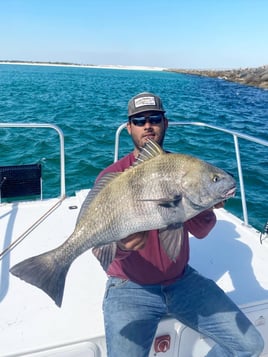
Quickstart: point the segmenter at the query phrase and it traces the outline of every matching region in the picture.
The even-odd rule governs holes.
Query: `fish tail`
[[[57,306],[61,307],[63,296],[66,276],[69,269],[71,263],[63,265],[63,261],[58,261],[55,258],[56,253],[52,250],[43,254],[29,258],[17,264],[10,269],[10,272],[14,275],[27,282],[41,289],[49,295],[53,299]]]

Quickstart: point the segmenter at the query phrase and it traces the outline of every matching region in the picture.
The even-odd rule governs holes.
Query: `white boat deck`
[[[217,225],[208,236],[204,240],[192,239],[191,244],[191,264],[202,273],[216,281],[228,294],[235,302],[241,306],[250,304],[254,301],[268,300],[268,276],[267,272],[268,264],[268,239],[261,244],[259,239],[260,233],[253,228],[247,227],[236,217],[225,210],[215,210],[217,217]]]
[[[104,334],[103,329],[101,307],[101,299],[105,286],[106,277],[99,264],[90,251],[87,252],[73,263],[67,277],[63,305],[59,309],[55,304],[43,291],[11,275],[8,270],[17,262],[55,247],[68,238],[74,227],[82,200],[78,196],[67,199],[18,245],[2,259],[1,264],[0,296],[1,300],[0,309],[0,355],[4,356],[16,353],[22,356],[22,351],[26,351],[46,348],[50,346],[63,344],[96,337]],[[40,202],[25,202],[17,204],[1,204],[0,209],[1,246],[7,247],[11,242],[22,234],[58,201],[54,199]],[[69,206],[77,206],[79,209],[70,209]]]
[[[105,287],[106,275],[90,250],[83,254],[73,263],[67,277],[62,307],[58,308],[52,300],[41,290],[9,274],[10,267],[22,260],[55,247],[67,239],[74,227],[79,209],[87,191],[83,190],[73,197],[67,198],[9,253],[4,256],[0,263],[0,356],[93,356],[97,357],[106,356],[101,304]],[[218,282],[234,301],[241,306],[261,331],[265,339],[268,339],[268,240],[260,244],[258,232],[252,228],[245,227],[240,220],[223,209],[215,210],[218,220],[217,224],[209,236],[201,240],[191,238],[191,264],[202,273]],[[9,204],[0,204],[0,218],[1,248],[5,249],[9,244],[19,237],[41,217],[57,203],[58,199],[27,202]],[[203,356],[210,343],[201,339],[193,332],[171,319],[160,323],[157,335],[170,334],[174,342],[173,347],[165,353],[160,352],[156,355],[173,356]],[[188,348],[192,351],[185,350],[183,343],[179,346],[180,334],[184,333]],[[266,341],[265,353],[268,354],[268,346]],[[151,356],[155,355],[152,347]]]

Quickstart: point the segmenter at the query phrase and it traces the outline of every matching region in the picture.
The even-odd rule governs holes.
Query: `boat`
[[[54,248],[67,239],[73,231],[80,208],[90,188],[82,189],[71,196],[66,196],[65,182],[64,137],[60,128],[51,124],[0,123],[0,127],[9,130],[22,127],[28,130],[33,128],[54,130],[59,134],[60,170],[60,196],[43,199],[41,194],[42,188],[42,173],[39,167],[11,166],[1,170],[0,181],[1,200],[0,207],[0,230],[1,234],[0,265],[0,353],[2,357],[28,356],[35,357],[78,357],[106,357],[105,337],[102,312],[102,301],[106,280],[106,276],[99,263],[90,251],[84,252],[72,265],[67,276],[61,309],[42,291],[10,274],[9,269],[17,263],[27,258]],[[268,226],[267,221],[262,231],[255,228],[249,224],[239,143],[241,139],[253,142],[257,145],[268,147],[268,142],[245,134],[199,122],[176,122],[169,125],[176,127],[192,126],[197,129],[202,127],[233,137],[241,197],[243,217],[239,217],[225,208],[214,210],[218,220],[216,226],[204,240],[190,239],[191,249],[190,264],[207,277],[213,278],[241,308],[261,333],[265,342],[264,350],[262,356],[268,356]],[[157,356],[172,357],[204,357],[215,343],[208,338],[197,333],[173,318],[166,318],[160,321],[151,349],[149,357]],[[40,189],[31,196],[28,192],[22,192],[22,200],[17,197],[10,201],[4,200],[5,194],[4,189],[13,170],[21,170],[19,176],[26,170],[35,174],[33,179]],[[114,161],[118,159],[120,136],[127,124],[123,123],[118,129],[115,136],[115,148]]]

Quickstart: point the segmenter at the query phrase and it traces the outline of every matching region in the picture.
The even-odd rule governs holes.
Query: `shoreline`
[[[132,70],[155,71],[161,71],[170,72],[189,75],[195,75],[203,77],[207,77],[220,79],[237,83],[244,85],[253,86],[261,89],[268,90],[268,65],[258,67],[250,68],[231,69],[225,70],[210,70],[188,69],[170,68],[153,66],[115,65],[105,65],[83,64],[60,62],[18,61],[0,60],[0,64],[17,65],[47,66],[62,67],[90,68],[101,69],[109,69]]]
[[[103,69],[112,69],[133,70],[137,70],[158,71],[163,71],[168,70],[167,68],[154,66],[139,66],[111,65],[105,65],[83,64],[70,63],[60,62],[38,62],[32,61],[34,62],[28,61],[6,61],[0,60],[0,64],[19,65],[45,66],[64,67],[92,68]]]

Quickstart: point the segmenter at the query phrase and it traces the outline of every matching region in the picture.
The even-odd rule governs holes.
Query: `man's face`
[[[165,134],[166,129],[168,126],[168,122],[163,113],[156,112],[152,111],[148,111],[146,112],[142,112],[135,116],[132,116],[130,121],[128,122],[127,127],[128,132],[131,136],[135,146],[135,151],[137,154],[141,147],[143,147],[148,139],[151,139],[155,141],[161,146],[162,146]]]

